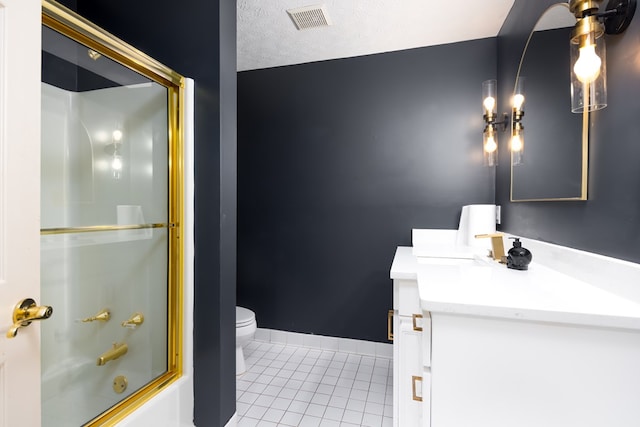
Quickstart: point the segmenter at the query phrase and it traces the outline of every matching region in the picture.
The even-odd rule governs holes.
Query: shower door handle
[[[35,301],[31,298],[27,298],[18,302],[13,311],[13,325],[9,329],[6,335],[7,338],[12,338],[16,337],[18,330],[23,327],[30,325],[32,321],[48,319],[53,314],[53,308],[50,306],[37,306]]]

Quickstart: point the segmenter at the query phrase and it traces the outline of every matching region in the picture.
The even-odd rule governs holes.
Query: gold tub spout
[[[128,347],[126,343],[114,343],[112,348],[108,350],[98,357],[97,362],[97,366],[102,366],[111,361],[116,359],[120,357],[128,352]]]

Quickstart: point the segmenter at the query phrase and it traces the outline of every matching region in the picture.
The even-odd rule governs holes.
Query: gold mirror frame
[[[183,339],[182,335],[183,319],[183,276],[184,250],[180,237],[182,231],[184,214],[183,175],[183,122],[185,78],[152,58],[90,22],[69,9],[52,0],[42,0],[42,24],[74,40],[167,88],[168,96],[169,152],[168,179],[169,191],[168,223],[169,247],[167,306],[168,335],[167,340],[167,370],[140,389],[88,422],[85,426],[112,425],[122,420],[182,376],[183,356]]]
[[[514,172],[513,155],[510,151],[510,202],[517,202],[556,201],[583,201],[588,199],[587,189],[588,185],[588,162],[589,140],[589,113],[585,110],[583,113],[581,131],[581,142],[582,152],[581,167],[581,182],[580,195],[573,197],[541,198],[520,199],[514,198]],[[574,17],[569,11],[569,7],[568,3],[557,3],[548,7],[541,15],[536,22],[526,42],[519,64],[512,94],[515,95],[518,82],[528,47],[534,34],[538,30],[541,23],[549,11],[554,8],[565,8],[567,14]],[[511,130],[513,127],[513,122],[514,118],[512,112],[511,117]],[[567,38],[567,55],[569,55],[568,40]],[[525,147],[528,142],[525,135]],[[526,112],[524,122],[526,126]]]

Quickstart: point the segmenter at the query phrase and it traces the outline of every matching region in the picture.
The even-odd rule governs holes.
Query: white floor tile
[[[254,405],[246,412],[245,417],[253,418],[257,419],[261,419],[268,409],[269,408]]]
[[[280,422],[281,425],[292,426],[293,426],[297,427],[299,424],[303,416],[303,414],[292,412],[287,411],[282,418]]]
[[[381,427],[382,425],[382,415],[375,415],[367,413],[365,413],[363,417],[362,424],[362,426],[371,427]]]
[[[326,419],[338,421],[341,421],[344,413],[344,409],[332,407],[328,407],[326,410],[323,418]]]
[[[308,415],[305,415],[301,420],[299,426],[297,427],[319,427],[321,420],[321,418]]]
[[[305,415],[310,415],[322,418],[326,409],[326,405],[321,405],[313,403],[310,403],[305,412]]]
[[[392,361],[388,358],[348,353],[341,350],[341,341],[325,340],[325,348],[321,350],[293,345],[288,334],[287,344],[262,342],[256,339],[245,347],[247,373],[237,378],[236,386],[237,406],[240,427],[392,427],[392,404],[393,394]],[[267,335],[274,339],[273,331],[269,331]]]
[[[262,420],[270,421],[276,423],[277,423],[281,420],[285,413],[285,412],[286,411],[273,408],[271,408],[267,410],[267,411],[263,416]]]
[[[359,425],[361,424],[363,416],[363,412],[355,411],[347,409],[344,414],[343,417],[342,421],[347,422],[353,423]]]

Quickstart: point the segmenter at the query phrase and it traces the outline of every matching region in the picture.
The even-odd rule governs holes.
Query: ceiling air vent
[[[298,30],[328,26],[332,24],[327,12],[325,5],[315,5],[313,6],[309,6],[287,10],[287,12],[296,26]]]

